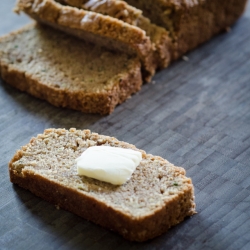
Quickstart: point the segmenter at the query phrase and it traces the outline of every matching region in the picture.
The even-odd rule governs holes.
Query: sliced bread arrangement
[[[10,179],[14,183],[32,192],[36,195],[62,208],[70,211],[82,217],[121,234],[124,238],[134,241],[145,241],[166,232],[169,228],[177,224],[195,213],[194,192],[191,180],[185,176],[185,170],[172,164],[160,157],[148,154],[132,145],[118,140],[112,137],[92,133],[88,130],[64,129],[49,129],[36,137],[31,139],[30,143],[18,150],[9,164]],[[95,146],[99,148],[107,147],[133,150],[141,154],[141,160],[132,174],[131,178],[121,185],[115,185],[102,181],[78,174],[76,160],[89,149]]]
[[[39,98],[44,99],[57,106],[70,108],[90,113],[110,114],[116,105],[121,103],[140,89],[141,81],[149,82],[157,70],[167,67],[171,61],[175,60],[221,31],[225,30],[238,19],[244,10],[247,0],[200,0],[196,1],[180,0],[129,0],[125,1],[115,0],[17,0],[16,12],[22,11],[40,23],[51,26],[53,30],[36,26],[29,28],[30,32],[41,34],[37,31],[43,29],[64,37],[68,44],[57,46],[57,56],[67,58],[74,54],[78,58],[82,57],[82,61],[70,59],[70,63],[63,59],[62,67],[57,67],[54,58],[46,56],[46,64],[53,65],[53,73],[46,74],[43,70],[39,75],[35,73],[44,61],[39,59],[40,55],[24,48],[20,55],[17,49],[6,53],[5,46],[10,47],[17,34],[22,34],[22,43],[32,44],[35,38],[31,42],[23,29],[0,39],[0,75],[8,83]],[[108,54],[114,56],[107,57],[104,67],[90,67],[94,62],[100,65],[104,62],[96,57],[96,45],[101,54]],[[77,49],[70,45],[71,35],[79,38]],[[38,45],[49,43],[50,36],[39,37]],[[53,46],[47,53],[53,54]],[[56,30],[69,34],[67,37]],[[26,57],[36,58],[29,62]],[[68,73],[63,72],[65,67]],[[125,58],[126,63],[120,58]],[[58,57],[56,61],[61,61]],[[72,87],[74,84],[77,88]]]

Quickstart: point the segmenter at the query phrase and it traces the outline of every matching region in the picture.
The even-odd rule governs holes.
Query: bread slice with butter
[[[155,237],[165,232],[172,226],[177,224],[195,213],[194,190],[191,179],[186,177],[184,169],[173,165],[161,157],[150,155],[130,144],[118,140],[112,137],[92,133],[88,130],[64,129],[48,129],[31,140],[27,145],[18,150],[9,164],[10,181],[30,191],[36,195],[62,208],[70,211],[86,219],[117,232],[127,239],[134,241],[144,241]],[[106,146],[130,149],[141,152],[142,159],[129,180],[122,185],[113,185],[102,181],[79,175],[77,171],[76,160],[85,150],[93,146]]]
[[[141,65],[138,58],[122,53],[111,52],[98,46],[94,45],[88,44],[83,41],[46,26],[31,24],[0,39],[0,75],[2,79],[11,85],[36,97],[46,100],[50,103],[58,107],[66,107],[88,113],[110,114],[114,109],[116,105],[123,102],[134,93],[140,90],[142,84]]]

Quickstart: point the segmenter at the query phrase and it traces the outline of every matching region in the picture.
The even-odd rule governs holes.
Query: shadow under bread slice
[[[48,129],[36,137],[31,139],[30,143],[18,150],[9,164],[10,181],[32,192],[36,195],[60,207],[76,214],[95,223],[119,233],[126,239],[134,241],[144,241],[155,237],[165,232],[171,227],[179,223],[195,213],[194,188],[191,179],[186,177],[184,169],[173,165],[161,157],[148,154],[132,145],[118,140],[116,138],[92,133],[88,130],[64,129]],[[141,152],[142,159],[129,180],[122,185],[114,185],[78,174],[75,160],[91,146],[107,146],[131,149]]]
[[[113,111],[116,105],[123,102],[134,93],[140,90],[142,82],[141,75],[141,65],[138,57],[132,57],[124,53],[111,52],[98,46],[90,44],[49,27],[36,24],[32,24],[25,27],[20,30],[0,38],[0,74],[3,80],[11,85],[36,97],[46,100],[50,103],[58,107],[65,107],[89,113],[109,114]]]
[[[115,18],[89,11],[68,6],[61,5],[53,0],[19,0],[16,7],[17,12],[22,11],[24,12],[36,20],[73,35],[92,43],[108,48],[109,50],[120,51],[124,52],[130,55],[137,55],[140,59],[142,63],[142,69],[143,77],[146,81],[150,81],[155,72],[157,66],[154,60],[154,47],[149,38],[143,30],[139,28],[124,22]]]

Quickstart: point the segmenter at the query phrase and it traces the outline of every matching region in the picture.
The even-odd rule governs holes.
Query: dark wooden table
[[[54,107],[43,101],[34,98],[11,87],[0,80],[0,175],[0,249],[146,249],[250,249],[250,7],[245,14],[232,28],[231,32],[220,35],[187,55],[188,61],[180,60],[156,75],[151,83],[144,85],[141,91],[116,109],[112,115],[104,117],[97,115],[88,115],[78,112]],[[175,164],[186,168],[188,176],[192,178],[195,186],[197,208],[198,214],[186,220],[160,237],[142,244],[128,242],[119,236],[63,210],[58,210],[52,205],[36,197],[33,194],[9,183],[8,162],[18,148],[27,143],[31,137],[50,127],[56,127],[86,129],[112,136],[136,145],[150,153],[162,156]],[[0,0],[0,35],[7,33],[29,22],[29,18],[11,13],[15,0]]]

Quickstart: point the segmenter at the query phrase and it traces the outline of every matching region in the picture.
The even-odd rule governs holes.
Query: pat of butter
[[[121,185],[130,179],[132,174],[141,161],[142,160],[142,156],[141,152],[130,149],[126,149],[122,148],[106,146],[93,146],[85,150],[80,157],[76,159],[77,167],[77,171],[79,175],[83,175],[103,181],[108,182],[115,185]]]

